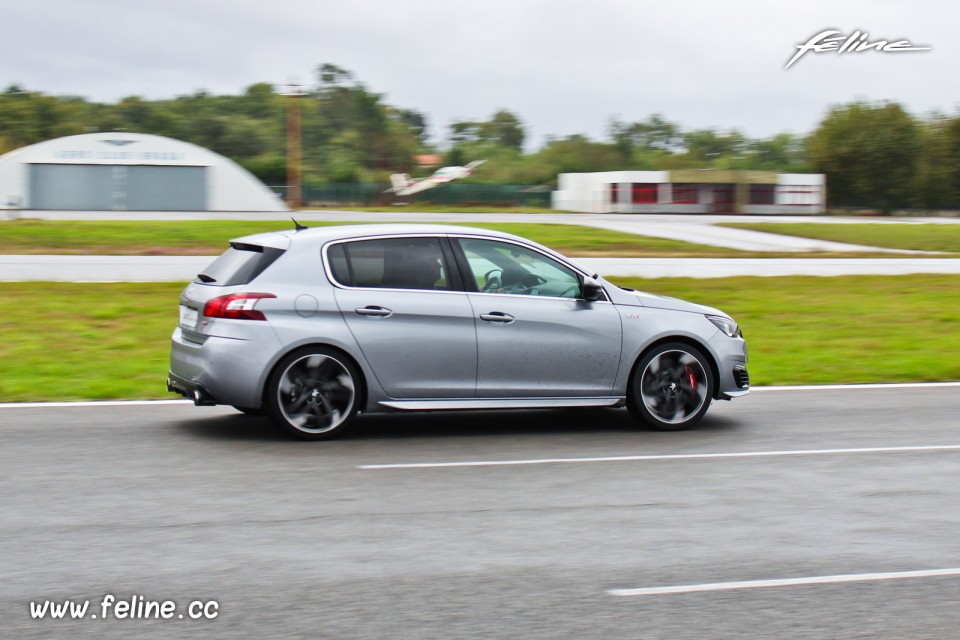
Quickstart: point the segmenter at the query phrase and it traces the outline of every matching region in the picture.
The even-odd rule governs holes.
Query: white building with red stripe
[[[552,192],[553,209],[590,213],[631,213],[801,215],[824,213],[826,206],[826,177],[822,174],[791,174],[762,171],[695,169],[666,171],[624,171],[559,174],[557,191]]]

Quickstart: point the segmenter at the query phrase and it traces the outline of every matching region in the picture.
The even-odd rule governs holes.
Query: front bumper
[[[732,373],[736,387],[735,390],[730,389],[718,391],[718,399],[726,400],[730,400],[734,398],[743,396],[748,394],[750,389],[749,376],[745,366],[741,365],[736,365],[733,369]]]
[[[710,343],[715,354],[719,377],[715,397],[721,400],[728,400],[748,394],[750,387],[749,375],[746,368],[747,358],[747,349],[745,341],[741,338],[731,338],[719,332]]]

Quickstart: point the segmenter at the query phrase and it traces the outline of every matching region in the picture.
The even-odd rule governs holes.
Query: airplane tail
[[[390,176],[392,188],[388,191],[397,192],[409,186],[411,182],[410,176],[407,174],[393,174]]]
[[[469,163],[465,168],[470,176],[473,173],[475,169],[485,162],[487,160],[480,160],[474,161]]]

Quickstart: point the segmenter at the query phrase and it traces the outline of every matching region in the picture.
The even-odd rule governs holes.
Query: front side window
[[[472,278],[480,292],[568,298],[579,298],[581,294],[581,282],[576,272],[562,264],[536,251],[510,243],[481,239],[463,238],[457,240],[467,260],[470,271],[466,278]]]
[[[439,238],[411,237],[362,240],[339,243],[328,248],[327,257],[333,279],[341,285],[353,287],[428,290],[451,290]]]

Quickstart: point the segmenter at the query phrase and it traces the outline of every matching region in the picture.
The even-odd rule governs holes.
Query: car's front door
[[[589,302],[581,298],[582,280],[574,270],[533,248],[505,241],[476,238],[457,238],[457,243],[468,268],[467,288],[477,290],[468,294],[476,320],[478,352],[477,396],[482,398],[503,397],[610,396],[619,367],[622,335],[620,315],[608,300]]]
[[[476,330],[471,306],[465,294],[452,282],[447,258],[437,237],[398,237],[343,242],[327,248],[327,260],[336,284],[335,295],[340,311],[383,390],[393,398],[453,398],[474,397],[476,378]]]

